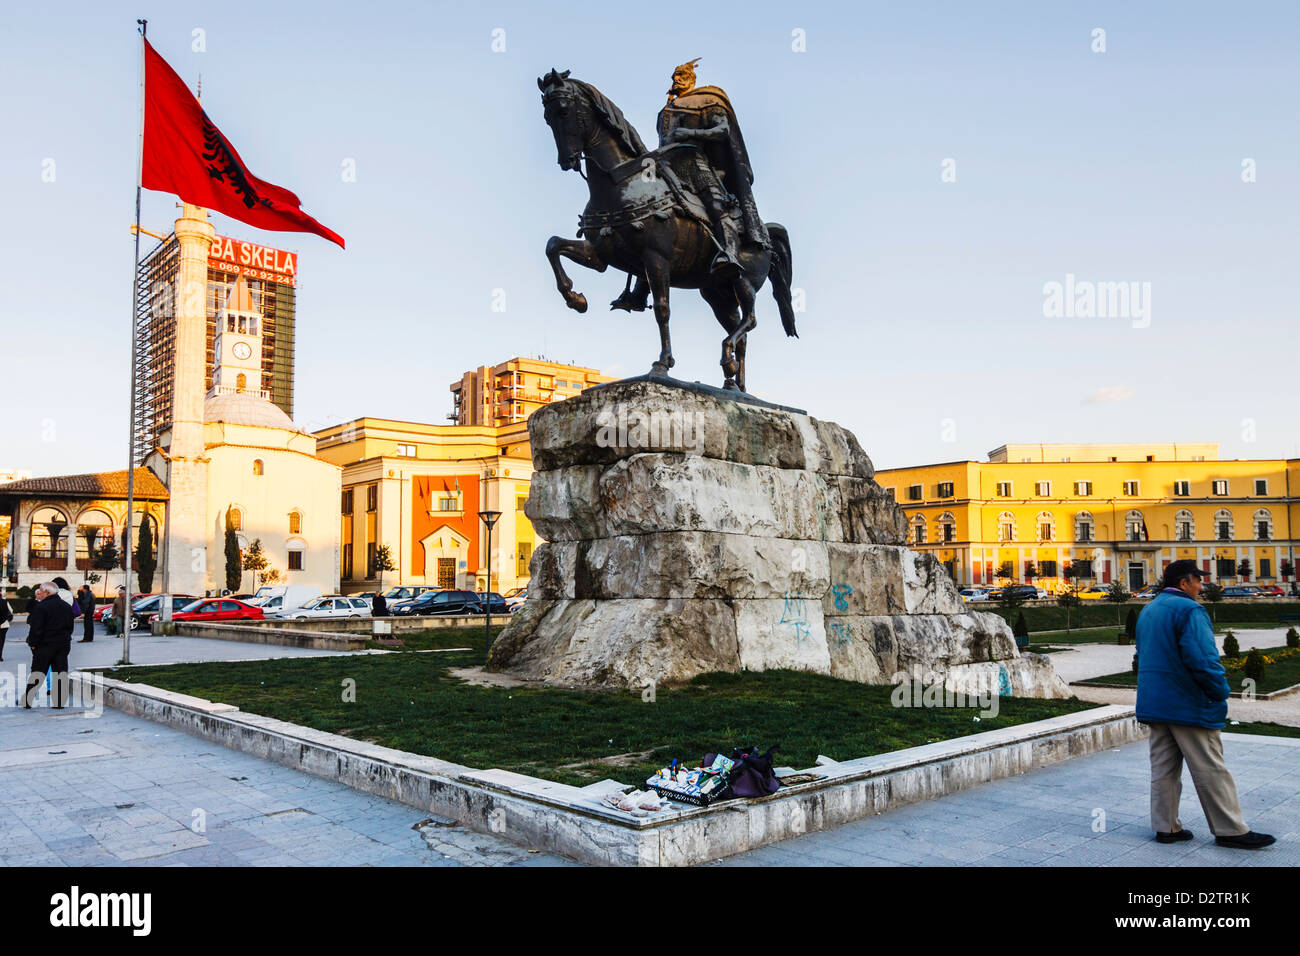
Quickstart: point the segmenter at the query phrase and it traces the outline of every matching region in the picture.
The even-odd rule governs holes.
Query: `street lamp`
[[[489,510],[478,511],[478,515],[487,528],[487,546],[486,557],[487,571],[484,607],[485,611],[485,654],[484,661],[486,666],[490,649],[491,593],[491,540],[493,527],[500,517],[502,512]]]

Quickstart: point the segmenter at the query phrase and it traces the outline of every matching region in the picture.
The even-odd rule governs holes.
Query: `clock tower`
[[[263,398],[267,397],[262,388],[262,346],[261,315],[255,304],[244,277],[239,275],[217,319],[217,332],[214,342],[214,361],[213,382],[209,396],[242,392],[248,392]]]

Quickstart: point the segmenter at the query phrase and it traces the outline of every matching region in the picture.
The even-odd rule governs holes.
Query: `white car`
[[[279,616],[285,619],[300,620],[323,618],[354,618],[369,617],[371,613],[371,603],[365,599],[339,596],[325,596],[312,601],[301,607],[292,609]]]
[[[513,612],[523,606],[527,598],[527,587],[513,589],[507,592],[504,596],[507,607]]]
[[[972,603],[978,603],[987,602],[991,589],[980,587],[962,588],[959,592],[965,602]]]

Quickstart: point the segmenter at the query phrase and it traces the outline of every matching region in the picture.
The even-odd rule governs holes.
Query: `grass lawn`
[[[1294,738],[1300,738],[1300,727],[1296,727],[1269,722],[1241,722],[1235,726],[1230,721],[1223,731],[1246,734],[1274,736]]]
[[[403,650],[425,650],[455,648],[468,648],[482,650],[484,646],[484,629],[480,626],[458,626],[454,627],[433,628],[410,632],[396,632],[389,636],[403,641]],[[371,649],[391,649],[375,640],[370,640],[366,646]],[[498,625],[494,624],[491,629],[492,640],[505,628],[504,624]]]
[[[1068,632],[1064,630],[1059,630],[1029,633],[1031,642],[1057,645],[1085,643],[1116,643],[1116,636],[1122,628],[1112,625],[1104,627],[1075,628]]]
[[[1275,662],[1267,665],[1264,678],[1256,689],[1256,693],[1269,693],[1300,683],[1300,651],[1291,651],[1289,657],[1276,656],[1289,651],[1286,647],[1261,648],[1261,653],[1267,658],[1272,658]],[[1138,676],[1130,671],[1088,679],[1086,684],[1099,685],[1130,687],[1136,686]],[[1246,658],[1244,654],[1237,657],[1223,659],[1229,683],[1234,692],[1240,692],[1243,677],[1241,666]]]
[[[707,752],[741,746],[778,746],[777,765],[810,767],[819,753],[842,761],[1093,708],[1088,702],[1000,698],[998,717],[974,721],[979,709],[895,708],[890,701],[891,689],[795,671],[702,675],[683,688],[658,690],[655,702],[642,701],[641,692],[586,692],[547,688],[474,687],[448,674],[448,668],[478,664],[481,653],[427,654],[401,652],[384,655],[184,664],[108,671],[108,676],[236,705],[244,711],[479,768],[501,768],[580,786],[607,777],[638,784],[674,757],[694,765]],[[342,701],[343,681],[355,679],[355,703]]]

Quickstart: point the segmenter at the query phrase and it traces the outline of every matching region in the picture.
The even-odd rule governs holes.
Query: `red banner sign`
[[[297,270],[297,254],[223,236],[215,236],[210,247],[208,266],[228,272],[242,274],[246,277],[296,286]]]

